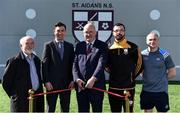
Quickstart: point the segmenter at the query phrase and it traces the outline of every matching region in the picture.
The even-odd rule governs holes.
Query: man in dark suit
[[[42,81],[40,73],[40,68],[41,62],[39,58],[33,53],[34,44],[34,40],[33,38],[29,36],[26,36],[20,39],[20,44],[21,52],[20,52],[15,56],[9,59],[7,62],[4,74],[3,79],[2,85],[7,94],[10,98],[11,102],[11,112],[28,112],[29,109],[28,92],[29,89],[33,89],[35,91],[35,95],[37,93],[41,93],[43,92]],[[44,112],[44,96],[39,96],[41,97],[37,97],[34,99],[33,108],[34,108],[33,111],[36,112]]]
[[[84,26],[84,28],[83,32],[85,39],[86,40],[81,42],[76,45],[74,64],[73,62],[73,74],[74,80],[78,86],[77,89],[78,112],[89,112],[90,110],[90,103],[92,106],[92,111],[95,112],[102,112],[102,107],[103,103],[104,93],[103,93],[90,88],[94,87],[101,88],[101,89],[105,89],[105,79],[104,70],[107,59],[107,52],[108,48],[107,44],[97,39],[96,38],[96,32],[95,27],[93,23],[89,23]]]
[[[42,71],[44,83],[47,90],[47,91],[60,90],[71,88],[75,87],[74,86],[73,78],[72,73],[72,65],[74,57],[74,48],[72,44],[64,40],[66,32],[66,27],[64,23],[58,22],[58,23],[54,25],[54,30],[53,28],[55,40],[45,43],[42,60]],[[48,112],[55,112],[56,107],[56,103],[58,95],[60,96],[60,101],[61,111],[64,112],[69,112],[70,101],[70,97],[71,91],[66,91],[68,92],[57,93],[59,94],[53,94],[47,95],[47,100]]]

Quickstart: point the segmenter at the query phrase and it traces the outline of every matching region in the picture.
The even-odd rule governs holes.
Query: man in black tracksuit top
[[[133,105],[135,89],[135,78],[137,77],[141,70],[142,64],[142,59],[140,50],[137,45],[131,42],[126,40],[125,35],[125,27],[122,23],[118,23],[114,25],[113,30],[113,35],[115,39],[113,45],[109,48],[108,57],[107,70],[110,74],[109,83],[109,91],[112,92],[122,95],[124,95],[124,91],[126,90],[129,91],[129,92],[131,96],[129,97],[130,109],[129,107],[130,112],[133,112]],[[125,113],[125,103],[124,98],[117,97],[112,95],[109,95],[109,101],[112,113],[113,112],[121,112],[122,110],[122,105]]]

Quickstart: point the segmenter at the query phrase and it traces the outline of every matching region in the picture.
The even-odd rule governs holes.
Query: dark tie
[[[58,44],[58,48],[60,55],[61,59],[63,59],[64,47],[63,42],[59,42]]]
[[[92,44],[90,43],[88,43],[87,46],[87,50],[86,51],[88,55],[90,53],[92,48]]]

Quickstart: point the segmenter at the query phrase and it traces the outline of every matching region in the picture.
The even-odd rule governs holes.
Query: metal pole
[[[128,113],[130,112],[129,97],[130,95],[129,91],[125,90],[124,92],[125,96],[125,112]]]
[[[34,90],[33,89],[29,89],[28,94],[29,92],[29,98],[28,96],[29,102],[29,113],[33,113],[33,98]]]

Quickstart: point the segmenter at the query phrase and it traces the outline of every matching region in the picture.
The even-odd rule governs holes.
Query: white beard
[[[33,53],[33,49],[29,50],[25,50],[25,53],[29,55],[31,55]]]

